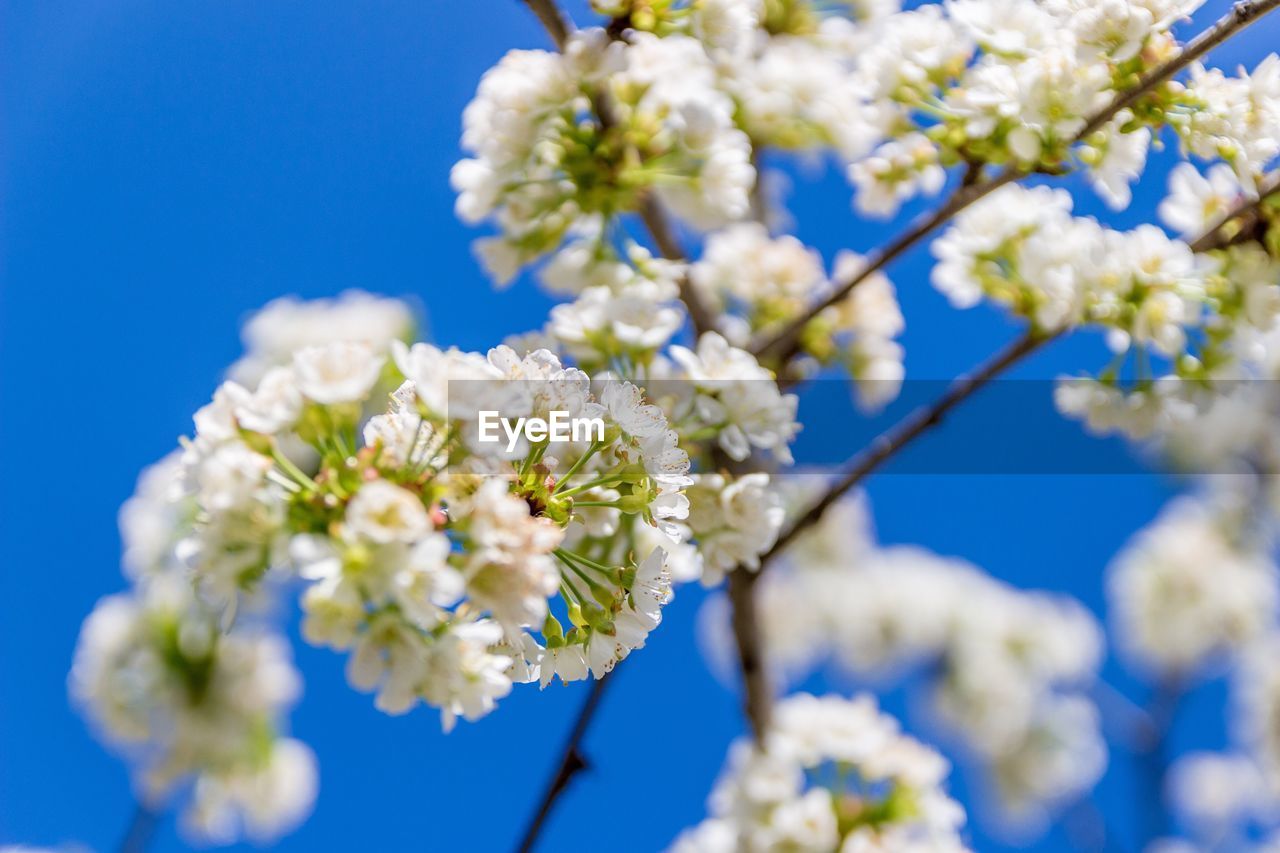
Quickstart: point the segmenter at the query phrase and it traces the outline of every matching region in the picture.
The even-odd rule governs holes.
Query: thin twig
[[[851,460],[846,471],[823,495],[780,534],[775,544],[761,558],[761,572],[772,558],[788,546],[798,535],[818,521],[827,509],[919,436],[940,423],[950,411],[1019,361],[1060,336],[1061,332],[1045,333],[1030,330],[1006,347],[972,373],[958,377],[937,400],[914,411],[876,438],[860,453]]]
[[[843,300],[852,290],[956,215],[999,187],[1026,177],[1031,173],[1022,167],[1010,166],[988,180],[961,181],[940,208],[917,219],[905,232],[868,258],[867,264],[847,280],[837,284],[829,295],[812,306],[769,337],[756,341],[751,350],[759,356],[774,359],[780,366],[797,353],[803,328],[821,312]],[[1280,5],[1280,0],[1242,0],[1212,26],[1187,43],[1179,54],[1149,72],[1133,87],[1118,95],[1105,107],[1090,117],[1069,144],[1076,144],[1103,126],[1121,111],[1226,40]]]
[[[567,15],[563,13],[554,0],[523,0],[543,25],[558,50],[563,51],[568,40],[575,28]]]
[[[592,682],[566,741],[555,773],[548,781],[538,806],[523,835],[518,847],[519,853],[528,853],[533,850],[543,827],[557,800],[578,773],[589,768],[589,763],[582,750],[582,741],[597,710],[606,685],[613,677],[611,673]]]
[[[941,422],[948,412],[966,400],[993,379],[1058,336],[1059,332],[1046,334],[1032,331],[1019,338],[970,375],[957,378],[936,401],[911,413],[878,437],[850,462],[846,471],[822,496],[780,534],[775,544],[760,559],[760,568],[754,574],[739,565],[729,573],[729,593],[734,612],[732,626],[742,668],[746,715],[752,723],[757,739],[761,739],[771,715],[772,695],[756,622],[755,602],[751,590],[772,559],[786,548],[800,534],[820,520],[828,508],[915,439]]]
[[[731,609],[731,626],[736,642],[739,666],[742,677],[742,707],[744,715],[751,725],[753,736],[758,742],[762,741],[769,728],[772,710],[772,687],[768,675],[761,635],[758,626],[758,612],[754,591],[759,574],[735,568],[727,577],[727,591]]]
[[[149,846],[153,839],[160,820],[159,812],[139,800],[136,806],[128,827],[120,842],[119,849],[120,853],[143,853]]]
[[[655,245],[664,259],[679,262],[687,261],[687,256],[677,239],[666,212],[652,195],[646,195],[639,210],[640,217],[651,235]],[[688,311],[695,335],[699,336],[704,332],[715,328],[714,317],[706,305],[686,269],[680,276],[678,284],[680,296]]]
[[[904,232],[867,258],[866,264],[844,281],[836,282],[831,292],[778,330],[752,344],[750,350],[762,359],[774,359],[780,366],[797,353],[802,331],[817,315],[844,300],[853,289],[874,275],[960,212],[1000,187],[1024,177],[1025,173],[1009,168],[990,180],[967,184],[962,181],[940,207],[917,218]]]

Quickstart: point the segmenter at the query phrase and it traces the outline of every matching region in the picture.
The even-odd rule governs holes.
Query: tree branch
[[[762,639],[758,625],[758,612],[754,589],[760,574],[736,568],[727,575],[727,592],[731,607],[731,627],[735,638],[742,681],[742,710],[751,727],[754,740],[762,742],[769,728],[772,714],[772,690],[765,659]]]
[[[543,25],[558,50],[562,52],[575,28],[567,15],[562,12],[554,0],[523,0]]]
[[[118,847],[119,853],[144,853],[150,845],[160,821],[160,812],[140,801],[136,806],[128,827]]]
[[[847,280],[838,284],[829,295],[812,306],[770,337],[759,340],[750,349],[761,358],[774,358],[780,366],[797,353],[802,329],[818,314],[841,301],[857,286],[883,268],[953,217],[997,188],[1028,176],[1029,172],[1021,167],[1010,166],[988,180],[962,180],[940,208],[917,219],[907,230],[869,258],[867,265]],[[1103,126],[1124,109],[1220,44],[1280,5],[1280,0],[1241,0],[1224,16],[1185,45],[1178,55],[1152,70],[1133,87],[1118,95],[1105,107],[1090,117],[1068,145],[1074,145]]]
[[[876,438],[850,462],[845,473],[812,505],[780,534],[775,544],[761,558],[761,573],[769,561],[787,547],[801,533],[817,522],[829,507],[919,436],[939,424],[948,413],[998,376],[1026,357],[1061,335],[1061,331],[1047,333],[1030,330],[999,352],[971,374],[958,377],[939,398],[932,403],[917,409]]]
[[[769,337],[760,339],[751,346],[751,351],[762,359],[774,358],[780,366],[798,352],[800,336],[805,326],[820,313],[845,299],[853,289],[889,264],[957,214],[998,188],[1025,175],[1021,172],[1006,170],[991,180],[972,183],[960,183],[940,208],[919,217],[902,233],[869,257],[865,266],[846,280],[837,284],[828,296],[814,304]]]
[[[522,837],[518,849],[522,853],[528,853],[533,850],[543,827],[557,800],[577,774],[590,766],[582,750],[582,741],[597,710],[606,685],[613,677],[612,672],[591,683],[588,693],[579,711],[565,744],[555,774],[548,780],[539,804]]]
[[[728,590],[733,609],[732,626],[742,668],[745,712],[759,741],[771,716],[772,694],[758,629],[753,589],[759,577],[774,559],[803,532],[820,520],[828,508],[915,439],[942,421],[945,415],[999,375],[1061,334],[1030,331],[999,352],[972,374],[957,378],[935,402],[914,411],[871,442],[866,449],[852,459],[845,473],[821,497],[780,534],[775,544],[760,559],[760,569],[753,573],[740,566],[730,571]]]
[[[687,255],[675,237],[673,229],[665,211],[652,195],[646,195],[639,210],[640,216],[663,258],[679,262],[687,262]],[[715,328],[714,318],[697,291],[687,268],[681,275],[678,282],[680,299],[685,303],[696,336]]]

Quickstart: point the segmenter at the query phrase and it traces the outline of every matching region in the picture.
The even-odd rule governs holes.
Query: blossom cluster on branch
[[[744,740],[733,743],[726,768],[708,802],[712,817],[676,838],[670,853],[726,853],[786,850],[855,853],[958,853],[966,849],[959,834],[964,821],[964,810],[946,794],[944,783],[949,769],[947,761],[929,747],[901,733],[895,719],[879,712],[871,696],[852,699],[795,694],[778,705],[776,722],[763,745]]]

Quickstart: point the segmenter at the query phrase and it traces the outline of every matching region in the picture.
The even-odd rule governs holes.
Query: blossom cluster
[[[1280,266],[1274,202],[1266,198],[1254,201],[1258,211],[1251,232],[1228,234],[1226,245],[1194,256],[1201,283],[1193,296],[1186,351],[1174,355],[1167,371],[1159,376],[1156,367],[1139,361],[1136,381],[1123,383],[1119,364],[1108,369],[1094,381],[1076,380],[1062,390],[1058,403],[1066,413],[1082,417],[1094,432],[1120,431],[1134,438],[1156,437],[1175,461],[1196,471],[1237,465],[1242,458],[1269,456],[1267,423],[1275,406],[1268,380],[1280,377],[1280,292],[1274,285],[1280,278]],[[1215,233],[1215,229],[1238,227],[1223,220],[1237,207],[1255,196],[1226,165],[1218,164],[1203,174],[1186,162],[1170,172],[1170,193],[1159,209],[1166,224],[1186,236]]]
[[[733,101],[715,87],[714,68],[699,42],[686,36],[637,33],[627,42],[614,41],[598,28],[574,35],[563,52],[513,51],[483,77],[476,98],[464,112],[463,146],[476,156],[455,165],[451,181],[460,194],[456,210],[465,221],[476,222],[493,214],[503,234],[478,244],[483,261],[499,281],[509,280],[522,266],[554,249],[576,228],[639,208],[648,190],[696,226],[713,227],[747,215],[755,177],[747,136],[733,124]]]
[[[1229,660],[1274,629],[1280,600],[1280,570],[1269,557],[1264,543],[1258,542],[1225,498],[1185,497],[1175,500],[1119,554],[1108,571],[1108,606],[1118,642],[1133,664],[1161,681],[1185,681]]]
[[[1118,430],[1137,437],[1166,432],[1211,399],[1211,383],[1257,375],[1252,365],[1269,360],[1269,336],[1280,319],[1280,294],[1274,286],[1280,267],[1258,243],[1244,243],[1212,256],[1198,253],[1152,224],[1124,232],[1107,229],[1091,218],[1071,216],[1071,195],[1057,188],[1008,186],[963,212],[932,248],[939,261],[932,274],[933,283],[958,307],[971,307],[986,298],[1026,318],[1043,333],[1081,326],[1102,329],[1115,360],[1096,376],[1063,381],[1056,400],[1063,413],[1084,419],[1093,431]],[[1175,195],[1165,207],[1166,216],[1185,224],[1206,218],[1222,202],[1206,180],[1208,212],[1197,214],[1178,196],[1190,194],[1195,168],[1174,173]],[[1123,380],[1128,361],[1139,374],[1129,383]],[[1157,364],[1168,364],[1168,372],[1156,377]]]
[[[346,341],[299,350],[290,365],[271,370],[254,391],[229,381],[196,417],[197,430],[184,455],[184,479],[198,509],[188,544],[197,583],[234,611],[236,598],[254,595],[272,568],[294,573],[309,582],[302,595],[307,640],[351,653],[348,678],[359,688],[376,689],[379,708],[400,713],[420,700],[441,709],[448,727],[457,715],[471,720],[485,713],[517,682],[536,679],[550,648],[578,655],[598,678],[644,640],[670,594],[660,547],[630,563],[602,565],[585,545],[572,552],[561,547],[566,526],[590,512],[593,532],[605,539],[617,534],[623,515],[669,528],[687,515],[688,460],[661,412],[627,381],[607,382],[597,400],[588,376],[541,349],[524,356],[500,346],[486,356],[394,341],[390,363],[368,346]],[[521,440],[514,448],[482,442],[477,416],[488,409],[510,417],[598,417],[606,426],[605,434],[557,442]],[[401,382],[384,412],[361,424],[358,415],[385,370]],[[547,603],[560,596],[572,627],[567,635]],[[586,672],[556,665],[561,678],[584,677]]]
[[[1097,712],[1086,692],[1101,661],[1102,635],[1093,617],[1079,604],[1067,598],[1017,590],[960,560],[942,558],[920,548],[879,546],[873,536],[865,497],[838,502],[817,526],[783,554],[783,563],[759,585],[761,632],[777,679],[795,681],[828,659],[841,670],[883,683],[893,683],[916,671],[928,673],[928,715],[974,759],[997,796],[1000,816],[1015,829],[1030,829],[1043,822],[1055,807],[1070,803],[1098,779],[1107,762]]]
[[[1170,29],[1201,5],[1197,0],[1146,0],[1140,3],[1013,0],[963,0],[902,11],[894,1],[860,4],[841,13],[815,3],[723,0],[655,4],[625,1],[595,4],[612,24],[575,35],[561,54],[514,50],[486,77],[467,112],[464,144],[475,156],[454,171],[461,215],[474,220],[494,213],[504,236],[481,249],[502,278],[554,246],[582,222],[638,209],[641,194],[650,189],[695,225],[708,228],[747,215],[752,182],[751,147],[832,154],[848,168],[860,212],[891,215],[906,198],[942,188],[946,168],[957,164],[1013,164],[1024,170],[1058,172],[1083,165],[1109,203],[1128,205],[1130,181],[1142,172],[1153,129],[1172,124],[1190,150],[1203,157],[1226,157],[1244,173],[1274,156],[1265,142],[1274,126],[1271,66],[1234,79],[1196,66],[1187,84],[1165,84],[1082,140],[1092,115],[1180,48]]]
[[[837,255],[830,278],[825,274],[820,256],[791,235],[772,237],[761,223],[739,223],[708,236],[701,259],[690,267],[690,279],[711,305],[722,311],[719,330],[738,346],[747,346],[756,335],[775,333],[814,302],[826,298],[835,281],[850,280],[866,263],[858,254],[846,251]],[[838,363],[855,382],[858,400],[864,408],[874,409],[896,397],[905,374],[903,348],[896,340],[906,326],[891,281],[880,272],[868,277],[844,299],[819,314],[804,327],[800,341],[801,350],[822,364]]]
[[[672,593],[666,554],[686,531],[690,463],[664,413],[628,381],[604,377],[597,383],[543,349],[520,356],[505,346],[484,355],[403,343],[402,303],[350,293],[334,303],[275,302],[249,324],[250,353],[232,370],[245,381],[228,380],[195,416],[195,435],[146,474],[121,513],[125,570],[135,589],[103,601],[84,625],[71,690],[109,738],[137,756],[147,795],[158,800],[194,779],[189,822],[194,834],[215,839],[278,834],[307,813],[315,787],[314,764],[304,746],[283,736],[283,715],[300,690],[283,644],[269,628],[272,604],[282,590],[299,593],[306,642],[348,652],[348,678],[356,688],[377,692],[376,705],[395,714],[422,702],[440,709],[446,727],[485,714],[519,682],[598,678],[646,640]],[[486,444],[477,426],[480,412],[492,409],[509,418],[549,417],[551,412],[600,420],[599,434]],[[696,579],[700,561],[686,559],[683,569]],[[287,359],[279,354],[295,341],[304,344]],[[353,339],[331,339],[341,329]]]
[[[732,744],[726,767],[709,800],[710,818],[683,833],[671,846],[672,853],[780,853],[786,851],[861,853],[954,853],[967,849],[960,836],[965,814],[943,789],[949,767],[945,759],[923,744],[901,733],[894,719],[878,711],[871,696],[849,699],[796,694],[779,703],[762,747],[743,739]]]
[[[106,738],[139,763],[138,785],[145,800],[156,805],[179,785],[191,783],[191,798],[183,813],[184,826],[192,835],[222,843],[233,841],[242,831],[257,840],[268,840],[295,827],[309,812],[316,792],[315,758],[305,745],[283,735],[283,716],[300,692],[300,681],[290,662],[287,641],[262,626],[245,626],[223,633],[215,613],[196,598],[189,583],[177,572],[164,572],[149,579],[129,592],[104,598],[84,624],[70,679],[71,694],[87,711]]]

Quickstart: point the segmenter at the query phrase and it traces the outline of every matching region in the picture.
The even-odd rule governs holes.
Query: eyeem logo
[[[572,417],[565,411],[550,411],[548,420],[537,417],[509,419],[492,410],[480,410],[478,414],[478,437],[480,442],[495,443],[501,441],[500,428],[507,438],[506,449],[508,453],[514,452],[521,436],[533,445],[543,441],[558,442],[569,442],[604,441],[606,429],[603,419],[596,417]]]

